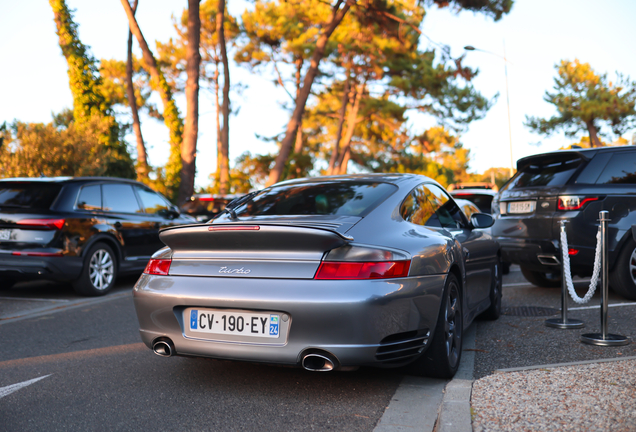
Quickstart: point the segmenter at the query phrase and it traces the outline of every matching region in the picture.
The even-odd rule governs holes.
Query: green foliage
[[[526,117],[526,126],[538,133],[545,135],[550,135],[556,132],[562,131],[568,136],[573,136],[582,131],[587,131],[590,135],[589,141],[596,145],[601,144],[596,134],[602,135],[607,133],[607,129],[611,129],[618,136],[636,125],[636,84],[627,77],[617,73],[617,81],[613,82],[608,79],[607,74],[596,74],[588,63],[581,63],[576,59],[572,62],[564,60],[556,67],[558,74],[556,78],[553,92],[546,91],[544,99],[557,108],[557,115],[547,119],[532,117]]]
[[[503,15],[509,13],[513,5],[513,0],[428,0],[428,3],[433,3],[440,7],[445,7],[450,6],[456,9],[462,9],[474,11],[491,17],[496,21],[502,18]]]
[[[94,132],[99,132],[98,139],[94,145],[101,145],[106,147],[107,154],[117,155],[102,161],[108,163],[104,167],[105,172],[111,175],[123,177],[134,178],[135,174],[132,160],[129,154],[125,143],[120,139],[120,129],[113,115],[111,104],[102,92],[102,82],[98,72],[97,64],[87,48],[79,39],[77,32],[77,24],[73,22],[73,17],[64,0],[50,0],[50,4],[53,10],[60,47],[67,61],[70,88],[73,98],[73,112],[74,128],[77,132],[91,137]],[[53,119],[69,126],[69,117]],[[76,155],[69,153],[67,157]],[[98,129],[94,126],[99,123]]]
[[[0,148],[0,177],[76,176],[122,176],[117,173],[125,173],[131,162],[112,148],[101,144],[102,135],[109,132],[110,122],[106,119],[94,116],[80,125],[72,121],[67,128],[54,124],[30,123],[15,122],[11,128],[2,131],[3,144]]]

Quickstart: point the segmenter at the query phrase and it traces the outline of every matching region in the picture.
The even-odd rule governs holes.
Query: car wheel
[[[79,279],[72,284],[77,294],[89,296],[98,296],[106,294],[114,285],[118,269],[116,256],[111,247],[103,243],[97,243],[91,247],[86,255],[81,275]]]
[[[532,284],[536,286],[543,287],[547,287],[552,288],[561,287],[561,276],[559,272],[552,272],[552,273],[530,270],[524,267],[521,267],[521,271],[524,277]]]
[[[609,274],[609,280],[612,290],[621,296],[627,299],[636,300],[636,241],[630,237],[623,247],[619,255],[613,271]]]
[[[507,262],[501,262],[502,274],[505,275],[509,274],[511,264]]]
[[[481,318],[488,320],[495,320],[500,317],[502,308],[502,289],[503,277],[502,264],[498,256],[497,260],[493,267],[491,277],[492,275],[492,280],[490,292],[490,306],[481,314]]]
[[[407,367],[407,372],[416,375],[436,378],[451,379],[457,371],[461,358],[463,335],[463,317],[461,291],[457,278],[449,272],[446,282],[436,327],[431,344],[424,354]]]

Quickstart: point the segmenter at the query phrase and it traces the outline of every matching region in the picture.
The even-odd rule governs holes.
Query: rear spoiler
[[[297,226],[281,223],[253,223],[247,222],[237,223],[185,225],[167,228],[160,231],[159,236],[161,241],[177,253],[189,255],[193,253],[197,256],[221,254],[226,257],[228,253],[244,256],[252,253],[257,255],[261,253],[275,254],[279,253],[292,254],[297,257],[308,256],[316,254],[321,255],[325,252],[351,242],[353,238],[340,233],[333,229],[323,227]]]
[[[577,158],[586,161],[592,158],[596,153],[589,154],[589,156],[583,152],[575,151],[559,151],[557,152],[552,152],[529,156],[522,158],[517,161],[517,171],[521,171],[526,167],[533,164],[543,164],[551,161],[556,162],[575,159]]]

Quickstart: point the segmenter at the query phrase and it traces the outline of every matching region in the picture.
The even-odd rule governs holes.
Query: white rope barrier
[[[596,237],[597,241],[594,262],[594,268],[588,291],[583,298],[578,297],[578,296],[574,289],[570,267],[569,251],[565,230],[562,230],[560,234],[560,241],[561,247],[563,268],[567,287],[571,297],[577,304],[585,304],[590,300],[596,290],[601,268],[601,230],[599,226],[599,230]]]

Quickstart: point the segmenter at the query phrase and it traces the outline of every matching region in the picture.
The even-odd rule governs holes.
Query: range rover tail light
[[[589,202],[595,201],[599,200],[599,197],[588,197],[582,196],[571,195],[567,196],[559,196],[558,199],[557,206],[558,210],[570,211],[571,210],[580,210]]]

